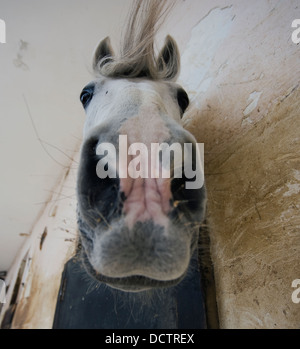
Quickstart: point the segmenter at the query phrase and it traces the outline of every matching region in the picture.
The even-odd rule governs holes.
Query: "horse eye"
[[[94,91],[94,85],[87,85],[82,91],[80,96],[80,100],[84,108],[86,109],[88,105],[93,97]]]
[[[189,98],[186,92],[181,88],[177,90],[177,100],[182,113],[183,114],[189,105]]]

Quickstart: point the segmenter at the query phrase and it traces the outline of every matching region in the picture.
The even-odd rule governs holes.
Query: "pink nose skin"
[[[168,225],[168,219],[167,215],[171,208],[170,203],[171,197],[170,182],[170,178],[141,178],[133,179],[129,177],[120,179],[120,190],[125,193],[126,199],[124,203],[123,211],[125,215],[125,221],[128,227],[132,228],[137,221],[143,222],[149,220],[153,220],[153,222],[166,228]]]
[[[171,188],[171,183],[170,178],[163,178],[162,174],[159,178],[154,178],[155,176],[150,175],[152,167],[156,170],[163,170],[160,168],[156,168],[157,164],[157,158],[150,156],[152,143],[161,143],[170,138],[170,131],[160,116],[161,112],[157,104],[156,95],[153,102],[153,94],[148,95],[143,99],[148,102],[140,106],[138,115],[130,118],[122,124],[119,130],[120,135],[126,135],[129,141],[120,145],[120,164],[119,173],[122,173],[120,180],[120,190],[125,193],[126,198],[123,208],[123,212],[125,215],[125,221],[128,227],[132,228],[137,221],[143,222],[147,220],[153,220],[153,222],[167,228],[169,220],[167,215],[170,210]],[[127,172],[129,164],[133,157],[128,154],[128,149],[135,143],[143,143],[146,147],[148,151],[148,158],[140,157],[141,163],[144,166],[148,161],[148,168],[149,172],[147,176],[130,176],[128,175],[123,178],[123,174]],[[138,170],[133,167],[132,171]]]

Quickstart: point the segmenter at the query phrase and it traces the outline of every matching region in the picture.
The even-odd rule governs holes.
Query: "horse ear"
[[[97,71],[99,68],[100,67],[104,65],[109,61],[111,60],[110,57],[111,59],[114,55],[112,47],[110,42],[110,38],[108,37],[107,37],[101,41],[95,51],[93,61],[93,67],[94,71]],[[105,58],[107,59],[102,62],[100,61]]]
[[[180,68],[180,54],[176,43],[174,39],[169,35],[165,38],[165,42],[164,46],[160,52],[158,58],[158,67],[160,72],[164,72],[164,75],[165,79],[170,79],[168,80],[174,79],[178,76]]]

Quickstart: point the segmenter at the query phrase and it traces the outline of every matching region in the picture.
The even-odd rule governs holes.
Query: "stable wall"
[[[190,94],[193,104],[184,119],[184,126],[196,136],[198,141],[205,143],[205,169],[208,194],[208,219],[211,238],[211,252],[214,265],[220,323],[221,328],[300,328],[300,304],[293,303],[291,296],[295,289],[291,287],[293,280],[300,278],[300,220],[299,216],[300,182],[300,163],[299,159],[300,139],[300,68],[300,47],[291,41],[292,30],[291,23],[296,18],[300,18],[300,1],[203,1],[202,11],[206,7],[206,12],[193,28],[182,57],[182,72],[180,79]]]

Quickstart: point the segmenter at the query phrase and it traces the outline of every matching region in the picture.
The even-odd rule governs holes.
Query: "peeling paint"
[[[249,115],[257,106],[259,99],[262,93],[263,92],[259,92],[255,91],[251,93],[248,99],[247,103],[249,103],[245,109],[244,108],[243,115],[245,116]]]
[[[283,197],[289,197],[293,195],[296,195],[300,193],[300,184],[296,184],[288,183],[286,184],[288,187],[288,191],[283,194]]]
[[[42,250],[42,247],[44,242],[47,235],[47,227],[45,227],[42,235],[40,241],[40,250]]]
[[[294,279],[295,270],[299,270],[299,256],[300,250],[299,229],[300,225],[299,208],[300,187],[299,144],[300,140],[298,136],[300,123],[299,114],[300,90],[295,90],[289,98],[275,105],[266,116],[249,129],[247,133],[225,148],[223,153],[219,154],[217,158],[207,162],[206,169],[214,176],[207,176],[208,200],[208,210],[211,226],[212,257],[216,271],[217,292],[221,327],[226,328],[298,328],[300,312],[286,312],[285,316],[277,310],[288,307],[287,298],[290,294],[289,281]],[[259,304],[254,308],[250,299],[255,298]],[[258,88],[251,101],[257,97]],[[229,158],[227,153],[232,154]],[[253,316],[249,316],[250,311]]]
[[[290,181],[285,185],[288,187],[288,191],[286,191],[283,195],[283,197],[289,197],[293,195],[296,195],[300,193],[300,171],[296,170],[293,170],[293,176],[298,183],[294,183],[294,181]]]
[[[14,316],[12,323],[11,328],[52,328],[53,320],[62,271],[67,260],[74,254],[77,244],[76,205],[76,199],[72,194],[76,173],[75,164],[78,164],[78,160],[79,154],[78,153],[70,167],[71,169],[66,179],[62,177],[61,181],[53,191],[53,197],[47,204],[43,213],[40,218],[33,227],[32,233],[26,240],[18,256],[7,277],[9,288],[7,294],[7,299],[11,302],[13,295],[15,282],[24,258],[27,260],[27,267],[26,272],[22,273],[22,286],[18,292],[18,299]],[[0,324],[5,312],[8,308],[2,308],[0,315]],[[55,211],[59,214],[52,215],[53,210],[56,205]]]
[[[19,49],[17,53],[17,57],[13,60],[15,67],[20,68],[25,71],[27,71],[29,70],[29,66],[23,61],[24,52],[27,51],[29,43],[21,39],[19,42]]]
[[[298,170],[293,170],[293,175],[296,180],[300,181],[300,171]]]

